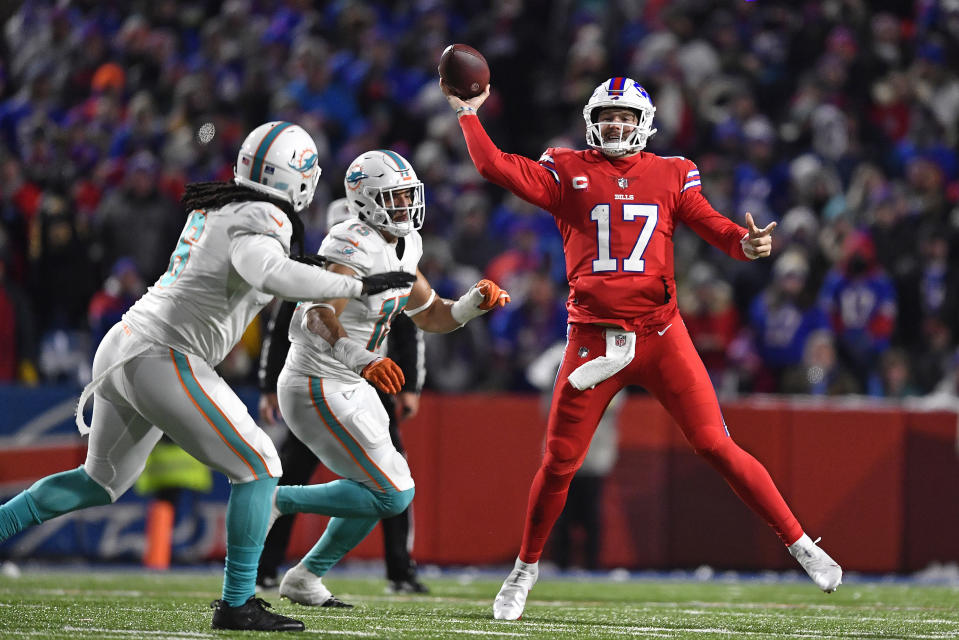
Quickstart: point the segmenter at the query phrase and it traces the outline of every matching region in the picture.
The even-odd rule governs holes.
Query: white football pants
[[[389,433],[389,418],[374,388],[366,382],[346,383],[294,373],[284,368],[278,380],[277,392],[281,412],[290,429],[328,468],[341,477],[360,483],[377,492],[404,491],[415,486],[406,460],[393,446]]]
[[[163,432],[198,460],[223,473],[235,484],[268,477],[279,477],[282,472],[275,446],[266,433],[254,422],[243,403],[207,362],[202,358],[147,341],[120,322],[109,331],[97,350],[93,365],[94,379],[120,359],[129,359],[107,375],[95,390],[89,445],[84,468],[88,475],[105,488],[114,501],[130,487],[143,470],[147,458]]]

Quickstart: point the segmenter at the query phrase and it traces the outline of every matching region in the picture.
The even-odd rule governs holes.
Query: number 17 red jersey
[[[567,305],[570,322],[611,323],[633,331],[657,325],[674,313],[676,304],[672,236],[678,222],[684,222],[708,242],[740,260],[747,260],[740,243],[747,231],[712,208],[701,193],[699,171],[693,162],[681,157],[661,157],[644,151],[626,158],[610,158],[595,150],[548,149],[537,162],[522,156],[504,153],[493,144],[475,115],[459,118],[471,157],[482,176],[552,214],[562,235],[570,293]]]

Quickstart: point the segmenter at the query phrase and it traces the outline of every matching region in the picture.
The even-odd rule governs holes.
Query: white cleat
[[[494,618],[500,620],[517,620],[522,616],[525,606],[528,594],[538,579],[538,562],[529,564],[523,562],[517,558],[513,569],[504,582],[493,603]]]
[[[833,592],[842,582],[842,568],[826,552],[816,545],[816,541],[811,540],[808,535],[804,533],[799,540],[788,547],[789,552],[799,563],[818,587],[827,593]]]
[[[307,606],[336,607],[344,607],[349,608],[353,605],[346,604],[334,597],[328,588],[322,582],[321,577],[313,573],[301,563],[299,563],[286,572],[279,586],[279,595],[299,604]]]

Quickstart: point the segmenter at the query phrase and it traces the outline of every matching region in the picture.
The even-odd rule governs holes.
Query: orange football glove
[[[372,384],[381,391],[388,394],[396,394],[400,392],[405,381],[404,375],[401,369],[394,361],[387,357],[383,357],[372,362],[365,367],[361,372],[361,376]]]
[[[511,301],[509,293],[502,289],[494,282],[487,279],[482,279],[475,286],[483,295],[483,300],[479,305],[479,309],[486,311],[490,310],[497,306],[503,307]]]

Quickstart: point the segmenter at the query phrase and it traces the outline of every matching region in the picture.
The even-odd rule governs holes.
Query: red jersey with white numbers
[[[610,158],[595,150],[547,149],[538,162],[497,149],[474,114],[459,118],[472,160],[482,176],[552,214],[563,238],[570,293],[567,305],[570,322],[609,323],[633,330],[656,326],[673,315],[676,308],[672,235],[677,224],[683,221],[708,242],[736,259],[747,260],[740,243],[747,230],[713,209],[701,193],[699,171],[693,162],[681,157],[661,157],[644,151],[627,158]]]

